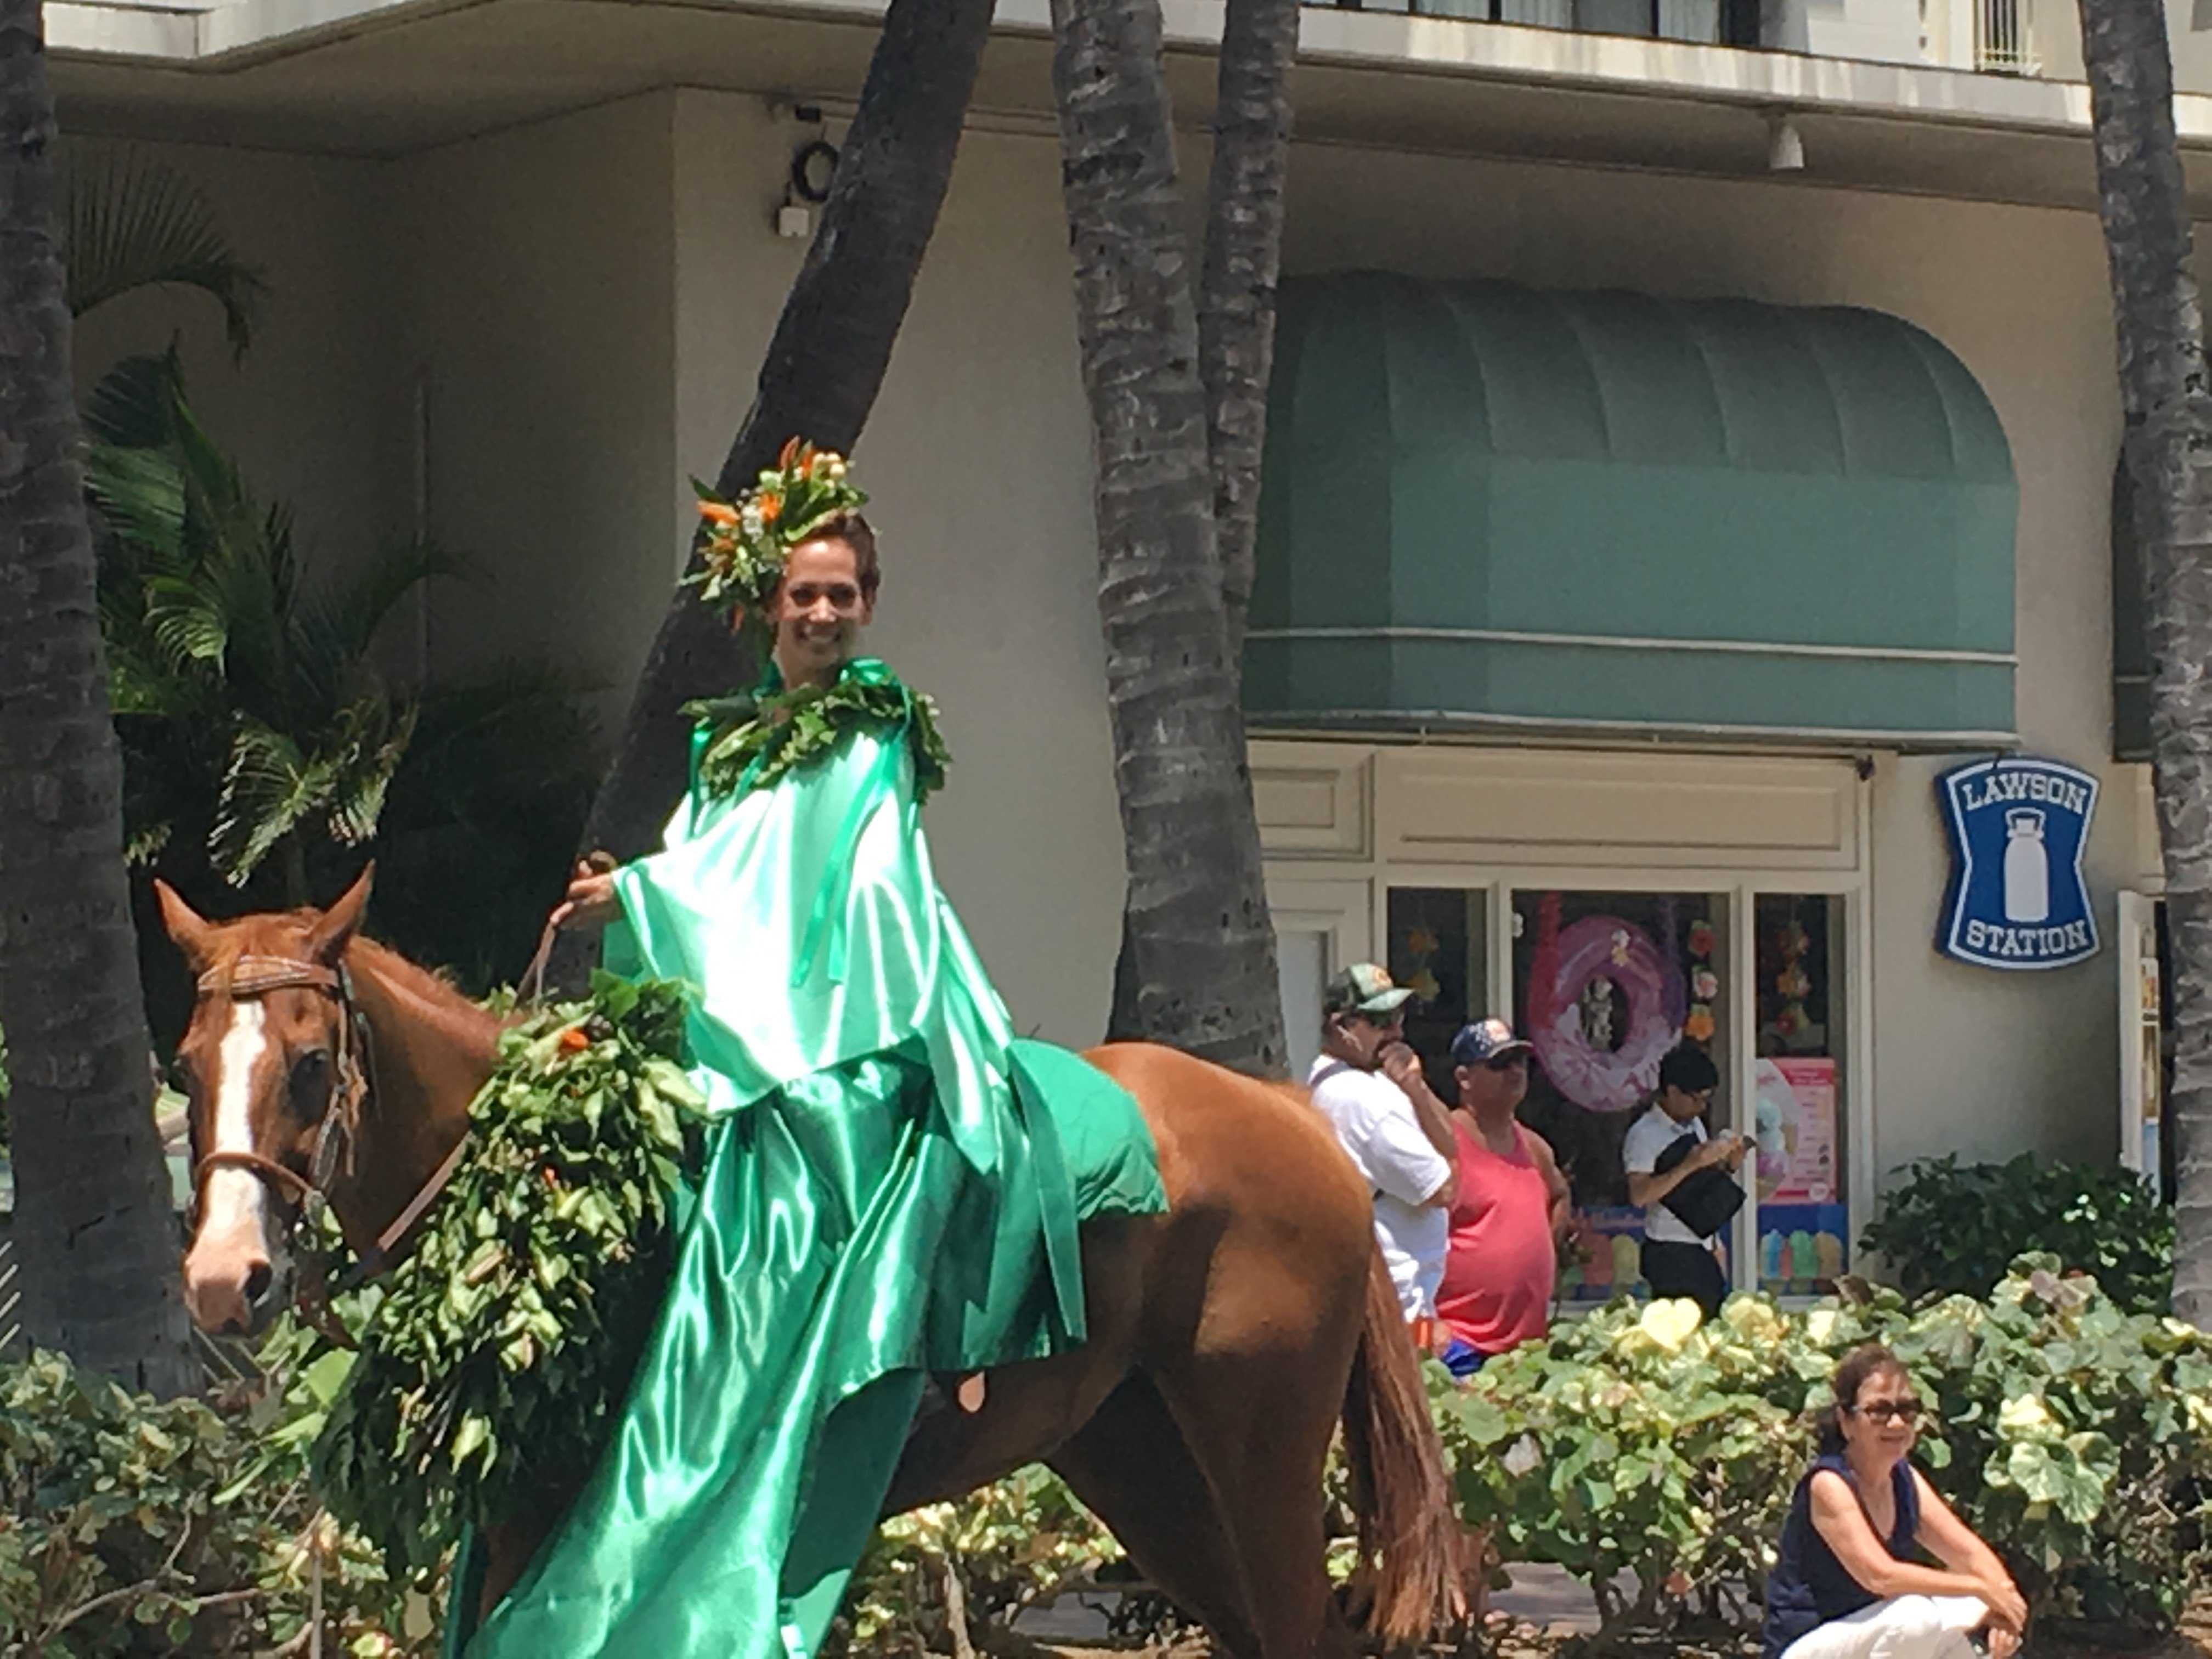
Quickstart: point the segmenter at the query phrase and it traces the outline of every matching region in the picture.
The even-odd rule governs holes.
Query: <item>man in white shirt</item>
[[[1698,1237],[1663,1200],[1695,1171],[1722,1164],[1733,1172],[1743,1164],[1747,1144],[1731,1133],[1709,1139],[1702,1118],[1720,1077],[1711,1057],[1693,1042],[1684,1042],[1662,1060],[1658,1092],[1652,1104],[1629,1129],[1622,1147],[1631,1201],[1645,1211],[1641,1269],[1655,1298],[1685,1297],[1698,1302],[1708,1318],[1717,1312],[1728,1291],[1727,1279],[1713,1241]],[[1697,1144],[1664,1174],[1656,1169],[1666,1149],[1687,1135]]]
[[[1308,1077],[1314,1103],[1330,1119],[1340,1141],[1373,1193],[1376,1237],[1409,1324],[1431,1322],[1449,1242],[1449,1212],[1456,1196],[1455,1151],[1448,1109],[1430,1090],[1414,1053],[1403,1039],[1403,1007],[1413,994],[1374,963],[1358,963],[1337,973],[1324,989],[1322,1050]]]

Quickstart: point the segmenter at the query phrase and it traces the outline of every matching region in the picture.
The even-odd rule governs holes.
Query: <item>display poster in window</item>
[[[1753,1109],[1759,1203],[1758,1212],[1759,1279],[1762,1288],[1777,1294],[1814,1294],[1829,1289],[1845,1267],[1849,1212],[1839,1199],[1837,1061],[1829,1056],[1759,1058],[1754,1070]]]
[[[2004,757],[1954,768],[1936,781],[1951,848],[1952,869],[1936,942],[1938,951],[1959,961],[2006,970],[2048,969],[2078,963],[2096,954],[2100,944],[2081,866],[2100,787],[2093,775],[2050,760]]]
[[[1762,1204],[1829,1204],[1838,1197],[1837,1062],[1832,1058],[1759,1058],[1755,1067],[1754,1110],[1759,1194]]]

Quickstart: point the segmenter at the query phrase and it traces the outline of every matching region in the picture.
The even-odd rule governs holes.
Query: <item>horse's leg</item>
[[[1238,1561],[1219,1522],[1214,1498],[1180,1431],[1149,1378],[1133,1373],[1048,1461],[1083,1502],[1109,1527],[1149,1581],[1178,1606],[1208,1626],[1225,1659],[1258,1659],[1264,1652],[1245,1613]]]
[[[1294,1363],[1200,1355],[1165,1369],[1158,1379],[1164,1397],[1214,1496],[1219,1518],[1235,1556],[1255,1630],[1255,1659],[1314,1659],[1352,1650],[1348,1636],[1334,1616],[1325,1566],[1324,1467],[1344,1392],[1344,1368],[1332,1363],[1335,1348],[1331,1345]]]

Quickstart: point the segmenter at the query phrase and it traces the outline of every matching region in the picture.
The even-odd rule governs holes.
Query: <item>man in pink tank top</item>
[[[1449,1214],[1449,1236],[1445,1269],[1437,1298],[1438,1316],[1449,1336],[1443,1359],[1455,1376],[1468,1376],[1489,1357],[1547,1333],[1560,1243],[1571,1225],[1571,1190],[1547,1141],[1519,1123],[1515,1114],[1527,1091],[1531,1050],[1503,1019],[1487,1018],[1462,1028],[1450,1046],[1459,1098],[1452,1115],[1456,1148],[1457,1192]]]

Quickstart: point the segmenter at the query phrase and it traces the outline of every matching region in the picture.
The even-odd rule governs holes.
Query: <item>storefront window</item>
[[[1850,1230],[1847,1211],[1843,995],[1844,979],[1843,901],[1830,895],[1759,895],[1754,905],[1758,1027],[1751,1129],[1758,1146],[1757,1271],[1760,1287],[1780,1295],[1826,1292],[1849,1264]]]
[[[1581,1261],[1562,1274],[1561,1294],[1571,1300],[1601,1301],[1641,1285],[1642,1213],[1629,1204],[1621,1147],[1630,1126],[1654,1097],[1661,1060],[1682,1039],[1695,1041],[1711,1054],[1724,1079],[1709,1114],[1715,1128],[1728,1122],[1729,963],[1727,897],[1717,894],[1523,890],[1512,896],[1514,1018],[1537,1052],[1522,1118],[1550,1141],[1571,1187],[1580,1233]]]
[[[1407,1039],[1423,1060],[1432,1089],[1447,1103],[1456,1096],[1448,1048],[1462,1025],[1494,1012],[1487,996],[1487,894],[1481,890],[1401,888],[1389,892],[1388,967],[1395,981],[1417,993],[1407,1011]]]
[[[1754,1139],[1757,1155],[1743,1176],[1753,1212],[1721,1237],[1724,1257],[1742,1243],[1756,1244],[1754,1258],[1730,1267],[1731,1282],[1790,1296],[1826,1293],[1849,1265],[1844,899],[1837,895],[1749,893],[1752,985],[1740,985],[1730,893],[1515,890],[1492,921],[1491,889],[1392,888],[1388,904],[1387,966],[1418,998],[1407,1006],[1407,1033],[1441,1097],[1455,1094],[1448,1045],[1465,1021],[1505,1013],[1537,1051],[1522,1120],[1549,1141],[1572,1188],[1581,1261],[1564,1269],[1559,1293],[1569,1301],[1601,1302],[1624,1291],[1640,1293],[1644,1214],[1630,1204],[1622,1149],[1629,1128],[1655,1097],[1660,1061],[1680,1041],[1703,1046],[1721,1077],[1706,1118],[1709,1131],[1733,1128]],[[1510,988],[1495,988],[1492,963],[1510,960]],[[1747,1037],[1733,1028],[1741,1009],[1756,1021]],[[1752,1083],[1747,1102],[1739,1093],[1746,1070]]]

